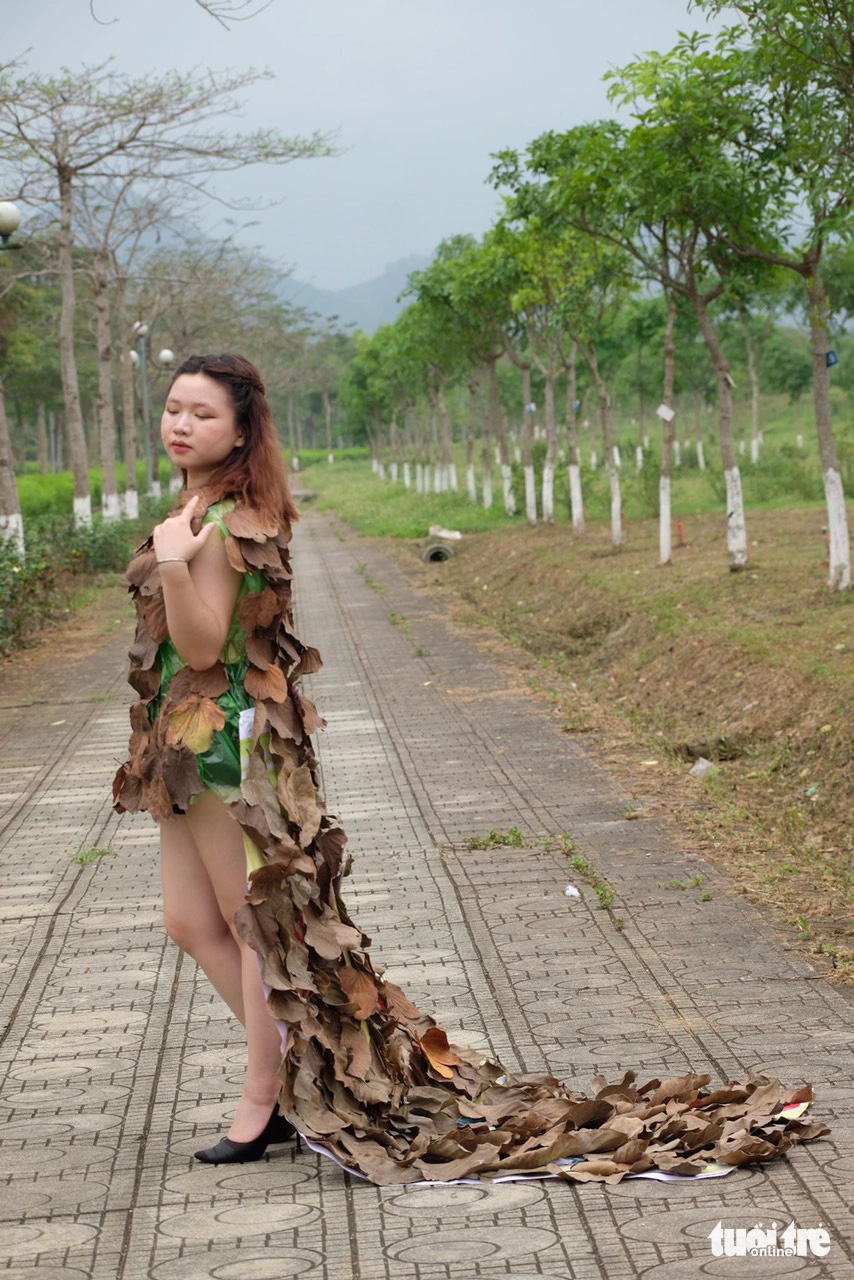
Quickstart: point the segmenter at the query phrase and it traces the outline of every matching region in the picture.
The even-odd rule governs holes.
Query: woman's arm
[[[193,534],[189,524],[197,499],[192,497],[180,514],[165,521],[154,532],[155,552],[160,563],[160,572],[169,635],[181,657],[195,670],[205,670],[216,662],[224,644],[232,618],[242,575],[228,563],[223,536],[215,524],[204,525],[198,536]],[[166,557],[181,556],[186,563]]]

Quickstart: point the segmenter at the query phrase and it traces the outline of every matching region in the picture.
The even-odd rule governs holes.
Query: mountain
[[[374,279],[338,291],[322,289],[293,277],[286,277],[281,283],[281,296],[286,300],[326,317],[338,316],[343,325],[351,324],[368,334],[373,333],[380,325],[393,322],[396,316],[406,303],[397,301],[405,287],[409,273],[427,267],[432,259],[423,255],[414,254],[387,265],[382,274]]]

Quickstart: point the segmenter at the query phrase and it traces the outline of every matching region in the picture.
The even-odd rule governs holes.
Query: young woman
[[[799,1119],[812,1097],[811,1089],[786,1090],[775,1080],[754,1076],[707,1094],[709,1076],[692,1074],[636,1088],[633,1073],[584,1100],[546,1074],[516,1074],[456,1043],[370,961],[369,940],[349,918],[339,890],[351,862],[343,856],[346,835],[325,810],[310,735],[325,722],[299,689],[300,677],[321,667],[319,653],[296,636],[291,605],[290,527],[296,517],[263,385],[255,367],[237,355],[191,357],[175,371],[160,426],[166,453],[183,471],[185,483],[177,508],[139,549],[127,571],[138,613],[129,680],[140,697],[131,709],[130,756],[115,775],[114,798],[117,810],[147,810],[160,825],[164,913],[167,931],[199,964],[246,1031],[247,1062],[243,1088],[227,1136],[195,1154],[204,1163],[259,1160],[270,1143],[301,1134],[312,1149],[378,1184],[453,1181],[478,1176],[615,1180],[663,1169],[697,1177],[753,1160],[767,1160],[827,1130]]]

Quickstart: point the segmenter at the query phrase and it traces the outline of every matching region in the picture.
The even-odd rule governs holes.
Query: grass
[[[114,858],[115,854],[112,849],[104,847],[84,847],[71,857],[73,860],[84,866],[103,857],[109,856]]]
[[[748,895],[777,912],[779,921],[842,974],[854,964],[850,925],[854,894],[854,838],[850,820],[854,789],[854,592],[829,593],[826,587],[826,514],[822,501],[806,501],[807,482],[786,493],[793,472],[779,435],[789,429],[783,417],[766,435],[765,457],[780,447],[780,465],[769,465],[762,505],[752,507],[745,466],[749,565],[739,575],[727,572],[724,513],[710,477],[688,472],[674,482],[674,511],[680,512],[686,542],[666,568],[657,564],[658,521],[630,517],[622,550],[614,554],[605,524],[591,522],[585,537],[573,534],[561,510],[554,526],[538,526],[473,507],[464,495],[413,495],[364,471],[352,494],[330,485],[322,501],[364,532],[380,532],[415,584],[430,591],[465,627],[495,629],[527,656],[529,687],[551,700],[564,732],[602,731],[656,764],[644,774],[644,787],[661,798],[656,811],[666,817],[677,795],[679,823]],[[421,563],[414,539],[436,520],[466,532],[454,559],[436,566]],[[710,744],[719,773],[701,783],[689,776],[685,748]],[[718,742],[737,745],[736,757],[716,756]],[[809,920],[809,939],[797,923],[800,915]],[[636,780],[637,766],[628,766],[630,787]]]

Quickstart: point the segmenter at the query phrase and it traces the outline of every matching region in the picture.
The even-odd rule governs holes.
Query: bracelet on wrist
[[[188,563],[188,559],[181,557],[164,557],[164,558],[157,560],[157,564],[161,564],[169,562],[175,562]]]

